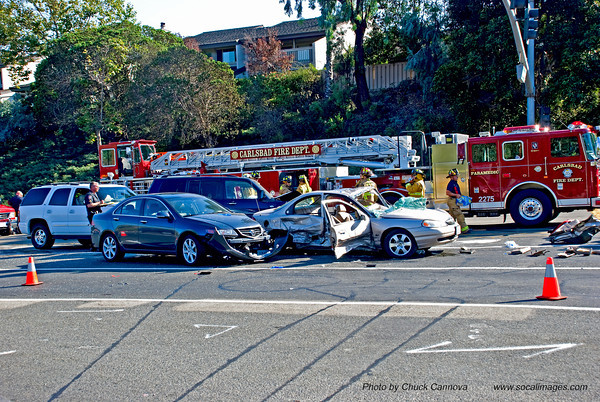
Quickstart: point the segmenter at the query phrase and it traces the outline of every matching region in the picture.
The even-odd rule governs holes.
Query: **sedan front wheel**
[[[416,241],[410,233],[402,229],[395,229],[388,233],[385,238],[383,244],[383,248],[388,255],[393,258],[408,258],[415,254],[417,247]]]
[[[191,266],[197,265],[200,259],[205,255],[205,251],[204,247],[196,237],[192,235],[187,235],[182,242],[180,246],[180,252],[179,254],[184,264]]]

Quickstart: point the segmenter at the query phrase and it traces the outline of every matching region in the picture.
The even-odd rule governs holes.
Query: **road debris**
[[[476,251],[475,250],[466,248],[467,247],[461,247],[460,249],[460,253],[467,254],[472,254]]]
[[[539,250],[533,250],[531,254],[530,253],[530,257],[536,257],[542,255],[543,255],[549,252],[547,249],[543,249]]]
[[[526,246],[528,247],[523,247],[516,249],[513,250],[509,253],[513,255],[520,254],[525,254],[531,251],[531,247],[530,247]]]

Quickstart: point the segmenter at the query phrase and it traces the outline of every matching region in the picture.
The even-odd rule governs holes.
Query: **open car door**
[[[339,199],[329,199],[322,202],[326,223],[329,228],[329,234],[331,241],[331,245],[336,257],[339,258],[355,248],[359,247],[374,248],[372,237],[371,220],[368,214],[361,210],[358,205]]]

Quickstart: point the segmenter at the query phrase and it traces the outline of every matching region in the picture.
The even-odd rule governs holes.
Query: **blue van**
[[[217,202],[227,208],[235,212],[240,212],[250,216],[254,213],[265,209],[276,208],[285,202],[276,199],[256,181],[249,178],[233,176],[199,175],[187,175],[185,176],[172,176],[158,177],[154,179],[149,189],[149,193],[184,192],[199,194],[207,197]]]

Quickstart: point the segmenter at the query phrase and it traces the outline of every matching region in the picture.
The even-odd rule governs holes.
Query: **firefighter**
[[[360,178],[354,187],[371,187],[377,190],[377,184],[370,178],[373,176],[373,172],[368,168],[365,167],[361,169]],[[376,202],[376,198],[375,194],[369,191],[363,194],[364,204],[367,206],[374,204]]]
[[[425,198],[425,193],[424,172],[420,169],[414,169],[412,172],[412,177],[411,181],[406,184],[406,188],[410,197],[421,198]]]
[[[301,194],[305,194],[311,192],[312,190],[308,182],[306,175],[300,175],[299,178],[299,184],[297,188],[297,191]]]
[[[291,185],[292,181],[291,177],[289,176],[284,176],[282,179],[282,183],[280,187],[279,194],[282,195],[286,194],[292,191]]]
[[[461,228],[461,232],[464,234],[470,232],[470,228],[466,224],[464,215],[460,207],[457,203],[457,199],[462,196],[461,192],[460,187],[457,180],[459,173],[457,169],[451,169],[448,173],[447,178],[451,178],[447,186],[446,193],[448,197],[446,202],[449,208],[449,212],[452,217],[458,222]]]
[[[368,168],[364,167],[363,169],[362,167],[360,174],[360,178],[356,184],[355,187],[372,187],[376,189],[377,189],[377,186],[375,182],[371,180],[372,175],[373,177],[373,172]]]

